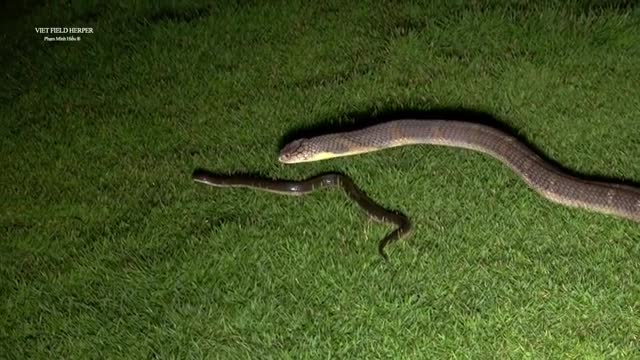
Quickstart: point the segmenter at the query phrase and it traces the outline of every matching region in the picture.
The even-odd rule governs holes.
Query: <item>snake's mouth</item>
[[[288,164],[295,163],[288,160],[288,159],[286,155],[280,154],[278,158],[278,161],[281,163]]]

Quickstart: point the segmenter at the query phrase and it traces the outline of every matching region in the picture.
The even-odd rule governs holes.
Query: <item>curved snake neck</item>
[[[599,212],[618,216],[640,222],[640,189],[625,185],[605,182],[585,180],[571,175],[545,161],[531,149],[511,135],[490,126],[462,121],[442,120],[396,120],[354,131],[324,135],[304,140],[304,147],[323,155],[316,158],[311,157],[301,161],[311,161],[340,156],[346,156],[400,146],[415,144],[430,144],[469,149],[487,154],[499,160],[510,168],[518,175],[534,190],[547,199],[567,206],[583,208]],[[285,147],[281,159],[286,158],[287,147]]]

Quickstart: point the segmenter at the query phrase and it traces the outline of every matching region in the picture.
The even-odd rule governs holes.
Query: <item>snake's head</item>
[[[293,141],[284,146],[279,155],[278,159],[281,163],[290,164],[298,163],[302,162],[313,161],[311,157],[313,153],[313,150],[310,145],[306,138],[302,138]]]
[[[348,152],[340,153],[336,153],[335,150],[330,150],[332,142],[327,140],[324,136],[319,136],[312,138],[303,138],[295,140],[285,146],[280,152],[279,157],[279,161],[286,164],[292,164],[296,163],[317,161],[334,158],[340,156],[345,156],[350,154]]]

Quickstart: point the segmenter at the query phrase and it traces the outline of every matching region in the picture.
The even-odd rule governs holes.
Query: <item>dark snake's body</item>
[[[195,181],[215,187],[229,187],[252,188],[283,195],[298,196],[304,195],[326,187],[342,187],[346,194],[363,209],[364,209],[371,218],[379,222],[394,224],[398,227],[379,242],[379,253],[383,258],[387,259],[384,249],[387,244],[409,235],[412,229],[409,221],[403,214],[390,211],[377,204],[358,188],[349,177],[338,173],[329,173],[316,176],[302,181],[280,180],[268,179],[245,175],[217,175],[201,169],[196,169],[192,176]]]
[[[528,186],[547,199],[562,204],[614,215],[640,222],[640,189],[625,185],[580,179],[565,172],[541,158],[532,150],[514,137],[498,129],[485,125],[461,121],[443,120],[419,120],[407,119],[393,121],[350,132],[336,133],[305,139],[296,140],[285,146],[278,157],[282,163],[293,163],[314,161],[375,151],[393,147],[416,144],[428,144],[464,148],[488,154],[497,159],[509,167],[526,182]],[[311,179],[301,182],[276,181],[264,179],[233,178],[231,182],[219,176],[217,186],[243,186],[291,195],[306,193],[319,186],[341,185],[356,202],[375,219],[396,224],[400,227],[380,244],[380,251],[384,257],[383,249],[385,244],[406,235],[409,231],[408,221],[403,224],[400,218],[396,218],[360,192],[347,177],[343,177],[329,182],[321,177]],[[201,177],[200,181],[213,185],[215,183],[204,181]]]

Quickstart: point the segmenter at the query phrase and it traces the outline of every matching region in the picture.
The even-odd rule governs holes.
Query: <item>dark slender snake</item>
[[[509,167],[532,189],[549,200],[565,205],[617,216],[640,222],[640,189],[632,186],[606,182],[586,180],[569,174],[546,161],[514,137],[496,128],[471,122],[448,120],[425,120],[403,119],[380,124],[349,132],[334,133],[310,138],[298,139],[286,145],[280,152],[279,161],[288,164],[314,161],[375,151],[393,147],[415,144],[429,144],[469,149],[490,155]],[[386,259],[384,248],[388,243],[407,236],[412,228],[404,215],[387,211],[360,191],[348,177],[340,174],[327,174],[301,181],[280,181],[240,176],[217,176],[198,170],[192,175],[195,181],[219,187],[245,187],[288,195],[303,195],[321,187],[341,185],[347,194],[374,219],[378,221],[396,224],[398,228],[379,243],[379,253]]]
[[[410,234],[411,230],[411,224],[405,215],[387,210],[375,202],[360,190],[349,177],[339,173],[328,173],[309,178],[301,181],[281,180],[276,180],[244,175],[218,175],[198,168],[192,175],[194,181],[216,187],[237,187],[250,188],[284,195],[299,196],[307,194],[324,187],[342,187],[347,195],[363,209],[375,221],[397,225],[397,229],[385,236],[379,243],[379,253],[386,261],[388,258],[384,250],[386,245]]]

